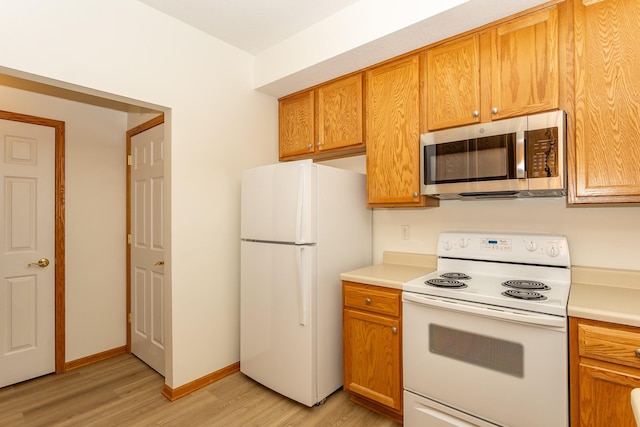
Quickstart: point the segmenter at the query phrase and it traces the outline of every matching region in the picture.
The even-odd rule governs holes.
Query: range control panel
[[[570,267],[570,260],[566,236],[553,234],[528,234],[494,233],[462,232],[444,232],[439,235],[437,254],[440,257],[508,262]]]

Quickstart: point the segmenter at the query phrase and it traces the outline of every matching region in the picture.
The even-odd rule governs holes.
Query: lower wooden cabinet
[[[571,360],[571,427],[636,427],[635,421],[630,401],[630,390],[640,386],[640,328],[576,318],[570,318]]]
[[[402,347],[401,290],[349,282],[344,281],[343,286],[343,335],[344,357],[344,389],[350,392],[352,401],[391,418],[402,423]]]

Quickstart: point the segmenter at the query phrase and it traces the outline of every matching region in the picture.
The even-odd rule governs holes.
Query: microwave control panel
[[[557,177],[559,173],[558,160],[558,128],[549,128],[526,131],[526,156],[527,162],[526,169],[528,178],[534,178]]]

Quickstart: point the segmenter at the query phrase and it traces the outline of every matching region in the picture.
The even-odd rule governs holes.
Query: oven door
[[[427,406],[430,418],[439,412],[446,418],[465,420],[471,424],[528,427],[550,426],[559,427],[568,425],[568,360],[566,319],[556,316],[536,315],[535,317],[549,317],[548,321],[529,323],[528,317],[510,311],[448,299],[403,292],[403,363],[405,392],[422,398],[420,405],[410,404],[414,399],[405,400],[405,420],[415,419]],[[467,425],[461,422],[441,425]]]

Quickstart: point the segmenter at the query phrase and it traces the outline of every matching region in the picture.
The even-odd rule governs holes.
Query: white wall
[[[612,206],[568,207],[564,198],[539,198],[534,199],[464,201],[441,201],[440,207],[423,209],[376,209],[373,216],[374,226],[374,262],[381,263],[383,251],[392,251],[435,254],[438,234],[442,231],[491,231],[549,233],[565,234],[568,239],[572,265],[621,269],[640,270],[640,250],[637,245],[640,240],[640,206]],[[337,167],[364,172],[365,168],[364,155],[325,163]],[[400,225],[408,225],[410,229],[410,239],[401,241]]]
[[[126,171],[124,162],[127,116],[124,112],[21,90],[4,84],[14,84],[13,80],[0,76],[0,109],[19,113],[65,121],[65,170],[66,174],[65,201],[66,319],[66,362],[122,346],[126,343],[125,304],[126,257],[125,250],[125,201]]]
[[[322,21],[259,53],[256,57],[256,89],[280,97],[366,67],[429,44],[483,25],[546,2],[546,0],[458,0],[439,1],[405,0],[398,2],[383,0],[359,0],[348,7],[328,17]]]
[[[168,144],[170,163],[164,177],[169,180],[171,251],[166,269],[170,277],[170,331],[173,337],[168,344],[166,383],[175,388],[236,362],[239,358],[239,199],[241,168],[277,161],[277,101],[272,97],[253,91],[253,57],[162,14],[135,0],[86,1],[82,0],[24,0],[19,2],[3,2],[0,20],[0,71],[46,81],[129,100],[136,105],[165,107],[171,111]]]

